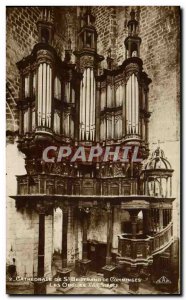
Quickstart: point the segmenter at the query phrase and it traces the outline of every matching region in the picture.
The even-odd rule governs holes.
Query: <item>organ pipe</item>
[[[45,120],[46,112],[46,63],[44,63],[43,66],[43,90],[42,95],[43,93],[42,102],[42,125],[45,126],[45,124],[46,118]]]
[[[91,90],[90,105],[90,140],[93,140],[93,129],[94,131],[93,124],[94,123],[93,121],[94,115],[93,117],[94,105],[94,100],[93,102],[94,94],[94,80],[93,82],[94,78],[93,69],[91,69]]]
[[[96,84],[94,76],[94,73],[93,76],[93,118],[92,122],[93,130],[93,136],[92,138],[94,141],[95,137],[95,110],[96,96]]]
[[[135,75],[135,87],[136,89],[135,94],[135,98],[136,102],[135,104],[136,110],[135,108],[136,116],[136,123],[135,121],[136,125],[136,134],[139,134],[139,90],[137,77]]]
[[[51,127],[51,113],[52,93],[52,71],[50,66],[45,63],[39,65],[38,74],[38,125],[40,126]]]
[[[87,78],[86,85],[86,140],[89,140],[90,127],[89,120],[90,115],[89,114],[90,104],[91,100],[90,93],[90,68],[87,68],[86,71],[87,71],[87,75],[86,80]]]
[[[24,133],[28,132],[28,110],[24,111],[24,119],[23,117],[24,121]]]
[[[32,130],[35,130],[35,109],[33,109],[32,112]]]
[[[54,88],[54,97],[59,100],[61,99],[61,83],[59,78],[57,77],[55,77]]]
[[[132,134],[130,133],[137,134],[139,133],[139,90],[137,78],[134,74],[128,79],[127,85],[127,89],[126,108],[126,118],[127,130],[127,134]]]
[[[33,79],[33,96],[35,96],[36,90],[36,75],[34,72]]]
[[[25,98],[29,97],[29,76],[26,76],[25,79]]]
[[[109,107],[109,109],[112,105],[111,100],[112,102],[111,95],[112,95],[111,92],[111,87],[109,84],[107,87],[107,107]]]
[[[42,106],[42,64],[39,65],[38,78],[38,125],[41,126],[41,122]]]
[[[84,140],[85,136],[85,115],[86,103],[85,105],[86,98],[85,100],[86,94],[86,69],[84,70],[83,83],[83,93],[82,108],[82,118],[80,122],[82,123],[82,140]]]
[[[81,140],[89,141],[90,140],[94,140],[95,138],[95,101],[96,93],[95,89],[96,87],[95,83],[94,72],[92,68],[87,68],[84,70],[82,83],[80,89],[80,136]]]

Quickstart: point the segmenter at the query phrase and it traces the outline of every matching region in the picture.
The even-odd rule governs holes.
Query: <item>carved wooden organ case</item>
[[[37,23],[39,36],[39,41],[34,47],[31,54],[17,63],[21,77],[20,95],[18,103],[20,117],[19,142],[19,149],[26,154],[26,161],[35,157],[41,157],[42,150],[48,145],[75,145],[82,144],[88,147],[95,144],[105,145],[139,145],[144,159],[148,156],[148,122],[150,115],[148,108],[148,87],[151,81],[143,70],[143,63],[140,57],[140,47],[141,39],[138,35],[138,23],[135,19],[135,13],[131,11],[131,19],[128,23],[128,35],[124,42],[126,51],[126,58],[122,64],[115,67],[111,55],[111,50],[108,51],[107,64],[107,69],[102,69],[101,64],[105,57],[97,53],[97,33],[94,25],[95,19],[89,10],[79,18],[80,27],[78,32],[76,49],[74,53],[76,60],[75,64],[71,62],[72,49],[70,38],[68,42],[64,60],[60,58],[53,46],[53,18],[49,9],[45,9]]]

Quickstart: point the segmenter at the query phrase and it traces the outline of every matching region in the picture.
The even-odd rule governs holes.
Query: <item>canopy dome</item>
[[[168,169],[172,169],[171,166],[171,165],[167,159],[165,157],[164,151],[158,147],[152,154],[150,158],[144,167],[144,170],[151,170]]]

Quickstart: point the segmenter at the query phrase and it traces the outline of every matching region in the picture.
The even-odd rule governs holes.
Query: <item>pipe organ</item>
[[[71,146],[72,149],[84,145],[85,155],[89,152],[91,146],[101,146],[104,154],[105,147],[109,145],[111,150],[125,146],[139,146],[140,158],[144,159],[148,158],[148,123],[150,115],[148,108],[148,87],[151,81],[143,70],[143,63],[140,57],[140,48],[141,40],[138,36],[138,23],[135,19],[135,13],[131,11],[131,19],[128,23],[128,35],[124,42],[126,50],[126,58],[121,65],[114,67],[111,50],[107,59],[107,69],[101,69],[101,63],[105,58],[97,53],[97,33],[94,25],[95,19],[88,8],[85,14],[79,16],[79,30],[77,36],[75,55],[75,63],[71,62],[72,49],[70,39],[65,50],[65,60],[61,60],[53,46],[53,24],[51,10],[45,7],[44,14],[38,22],[39,41],[34,47],[31,54],[17,63],[20,73],[20,95],[18,103],[19,117],[19,148],[25,155],[25,161],[26,175],[17,176],[18,184],[18,196],[23,204],[30,202],[30,208],[39,203],[41,194],[42,202],[54,208],[58,202],[70,205],[72,209],[91,207],[102,209],[107,205],[107,226],[108,230],[107,239],[108,251],[106,261],[112,260],[110,242],[112,234],[109,225],[112,220],[111,212],[115,205],[128,211],[130,216],[131,233],[119,236],[119,254],[116,258],[116,263],[121,264],[123,269],[124,264],[135,266],[148,265],[153,253],[151,247],[162,239],[167,239],[168,233],[171,238],[172,226],[172,168],[160,149],[156,150],[147,165],[142,169],[142,164],[129,159],[128,163],[112,160],[112,154],[108,155],[108,160],[101,161],[98,156],[94,161],[69,161],[66,157],[63,162],[55,161],[51,163],[44,160],[42,154],[44,149],[48,146],[54,146],[58,149],[62,146]],[[138,233],[137,219],[139,211],[143,211],[143,234]],[[159,245],[155,250],[163,250]],[[149,239],[149,233],[155,241]],[[131,246],[132,252],[128,251]],[[78,217],[73,213],[74,218]]]
[[[60,59],[52,45],[52,23],[51,14],[46,15],[47,9],[45,12],[45,20],[38,21],[39,31],[39,43],[36,44],[30,56],[18,63],[18,67],[22,76],[21,95],[19,103],[20,113],[20,132],[24,140],[24,135],[32,137],[39,136],[42,131],[45,136],[53,134],[54,139],[68,143],[78,142],[83,143],[124,144],[131,143],[141,145],[144,149],[148,149],[148,119],[150,115],[148,111],[148,86],[151,81],[143,70],[142,61],[139,57],[139,51],[141,40],[134,32],[137,20],[132,27],[131,19],[129,34],[125,41],[126,52],[127,52],[126,58],[122,65],[114,68],[112,63],[111,50],[107,59],[108,68],[100,72],[101,61],[105,58],[97,53],[97,33],[94,26],[95,18],[87,11],[81,19],[80,26],[77,38],[77,48],[74,52],[76,59],[75,65],[71,63],[71,58],[72,52],[70,39],[68,42],[68,47],[65,51],[65,57],[64,62]],[[50,38],[46,39],[43,35],[47,31]]]

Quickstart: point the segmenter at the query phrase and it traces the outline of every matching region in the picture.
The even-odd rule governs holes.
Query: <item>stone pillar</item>
[[[143,210],[143,232],[144,234],[148,234],[150,230],[149,225],[149,210]]]
[[[132,210],[128,213],[130,213],[131,224],[132,228],[132,238],[134,239],[136,238],[137,230],[137,216],[139,211],[137,210]]]
[[[57,288],[57,290],[63,293],[66,293],[69,288],[68,283],[69,285],[70,280],[69,280],[71,269],[67,267],[67,241],[68,243],[67,237],[68,221],[68,217],[69,207],[65,205],[62,208],[63,215],[62,220],[62,255],[61,253],[62,268],[57,270],[57,274],[59,278],[60,276],[61,281],[60,283],[61,287],[59,288]],[[67,277],[67,281],[66,279]]]
[[[38,246],[38,268],[37,277],[39,278],[43,278],[45,273],[44,267],[45,261],[45,213],[44,211],[40,211],[39,214],[39,227]],[[34,294],[38,294],[37,295],[41,294],[46,294],[46,282],[41,282],[37,281],[39,282],[34,282]]]
[[[92,261],[88,259],[87,254],[88,254],[87,251],[87,219],[90,212],[90,208],[86,207],[87,208],[83,207],[85,208],[80,208],[81,215],[82,215],[83,224],[83,228],[82,245],[82,260],[80,262],[80,271],[81,275],[85,276],[87,274],[90,262]]]
[[[111,263],[112,258],[111,255],[112,239],[113,220],[112,211],[112,206],[111,208],[110,203],[107,203],[107,246],[106,261],[106,265],[110,265]]]
[[[82,259],[85,260],[87,259],[87,217],[86,212],[83,217],[83,236],[82,241],[83,245],[82,250]]]
[[[159,226],[160,232],[163,228],[163,210],[161,207],[159,210]]]
[[[113,277],[114,272],[115,270],[115,266],[112,265],[112,258],[111,253],[112,243],[113,225],[113,209],[108,201],[106,208],[107,214],[107,245],[106,262],[106,267],[105,265],[102,269],[104,274],[104,278],[107,278],[110,285],[110,278]]]
[[[62,252],[61,256],[62,262],[62,269],[65,268],[67,268],[67,237],[68,221],[68,208],[66,207],[64,207],[62,211],[63,212],[62,223]]]

